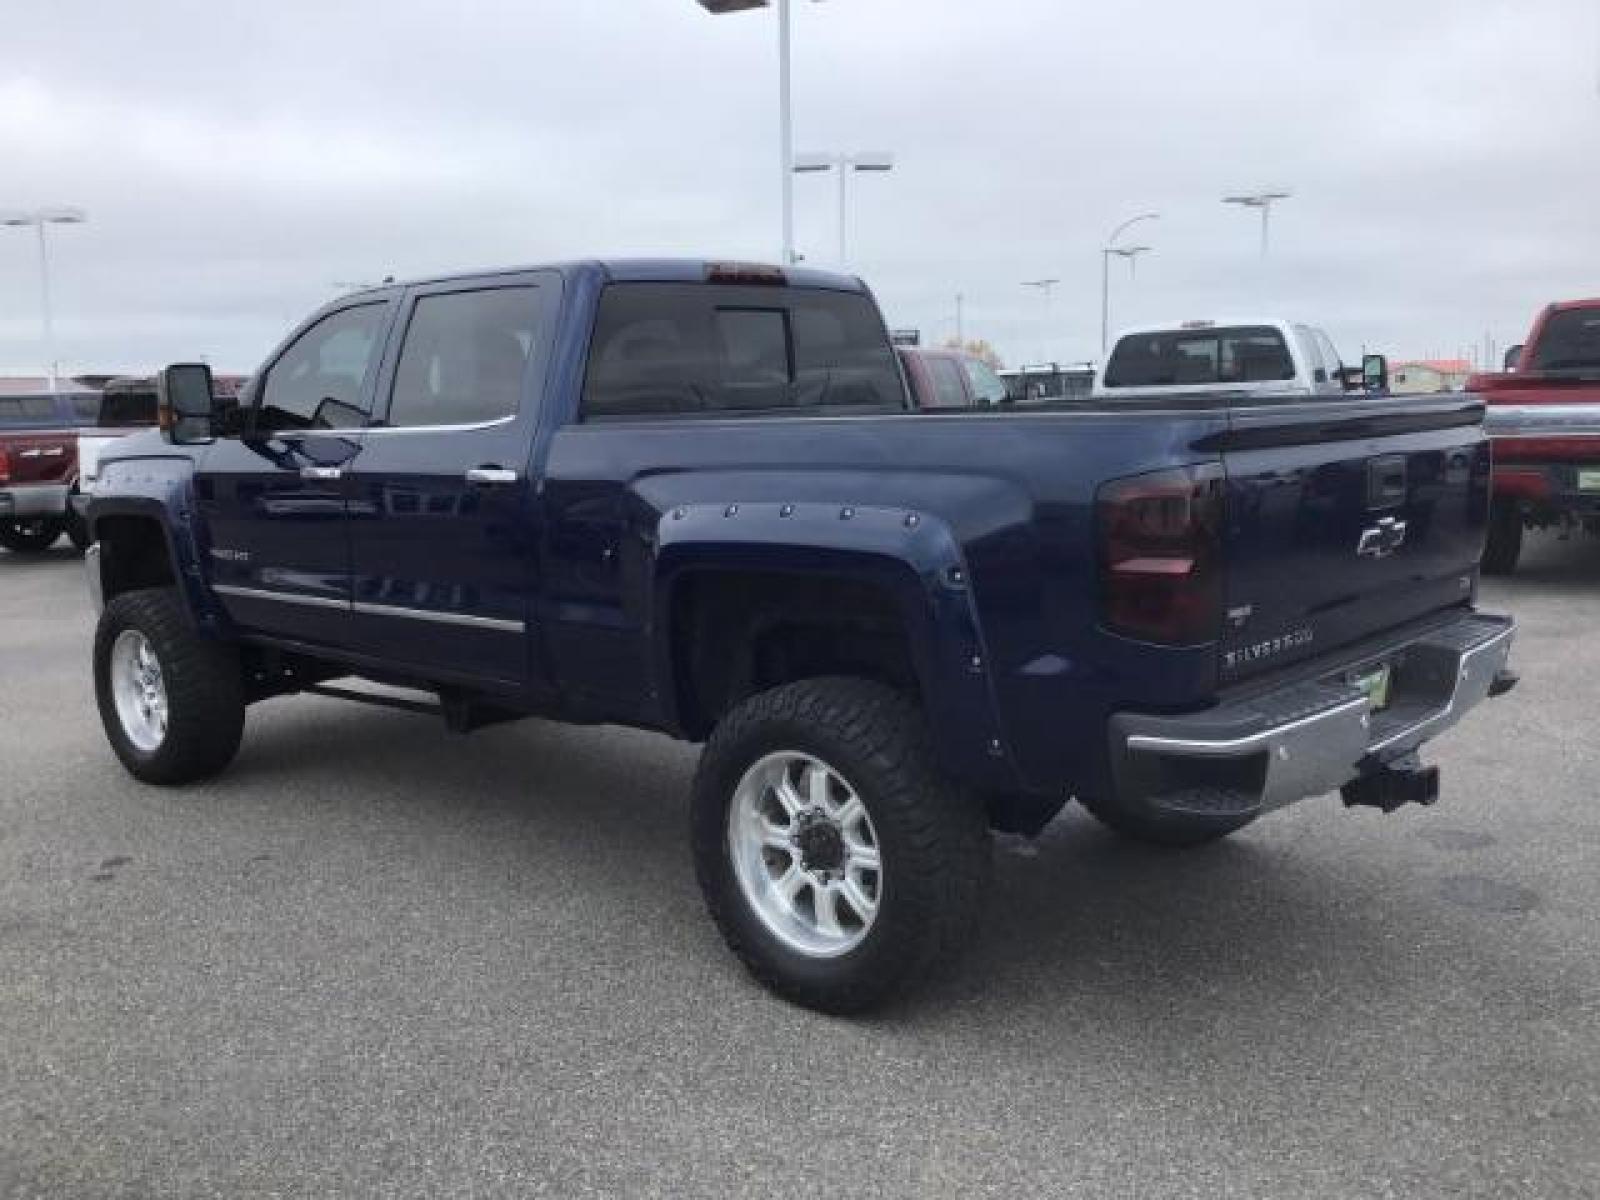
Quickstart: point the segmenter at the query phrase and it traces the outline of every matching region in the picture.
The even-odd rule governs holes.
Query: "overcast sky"
[[[1113,271],[1113,321],[1277,313],[1327,325],[1348,360],[1366,347],[1405,357],[1519,339],[1544,300],[1600,293],[1600,4],[1593,0],[1125,0],[1116,4],[1051,0],[795,0],[795,119],[798,150],[891,149],[895,172],[857,178],[850,206],[853,269],[874,286],[892,324],[948,337],[963,293],[968,335],[988,337],[1008,362],[1094,357],[1099,343],[1100,245],[1121,218],[1149,209],[1163,214],[1129,239],[1152,246],[1133,279]],[[90,224],[52,232],[52,272],[61,360],[78,369],[143,369],[202,354],[219,367],[250,371],[293,322],[348,281],[585,256],[659,253],[778,259],[775,21],[770,11],[711,18],[692,0],[503,0],[496,2],[141,0],[54,0],[7,11],[0,74],[0,208],[65,203],[87,208]],[[0,367],[40,366],[36,249],[26,230],[0,229]],[[809,262],[834,264],[838,195],[831,176],[797,179],[798,244]],[[1294,191],[1274,217],[1271,260],[1259,263],[1255,215],[1221,204],[1224,192],[1264,186]],[[1059,277],[1049,304],[1022,280]]]

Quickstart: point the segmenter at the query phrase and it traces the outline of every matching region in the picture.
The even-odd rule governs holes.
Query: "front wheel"
[[[728,944],[758,980],[795,1003],[836,1014],[865,1010],[900,991],[957,950],[975,928],[991,867],[987,826],[980,802],[937,772],[922,715],[908,699],[881,685],[856,678],[805,680],[753,696],[727,715],[707,744],[695,782],[691,818],[696,870],[708,907]]]
[[[63,532],[64,523],[56,518],[31,518],[0,521],[0,545],[17,554],[39,554],[47,550],[55,544]]]
[[[245,704],[240,665],[234,648],[201,636],[189,623],[172,588],[132,591],[115,597],[101,614],[94,641],[94,675],[100,718],[113,749],[128,771],[142,781],[160,784],[186,783],[214,775],[232,760],[241,741]]]

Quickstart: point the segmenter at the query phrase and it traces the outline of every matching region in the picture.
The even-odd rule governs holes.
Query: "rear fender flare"
[[[989,661],[972,594],[970,576],[956,538],[942,519],[901,509],[832,503],[683,504],[664,513],[656,526],[649,618],[655,688],[669,727],[683,731],[683,715],[678,711],[673,619],[678,588],[689,578],[705,572],[782,572],[846,579],[878,587],[891,597],[904,624],[925,712],[945,767],[962,778],[984,786],[1014,786],[1016,777],[1000,724]]]

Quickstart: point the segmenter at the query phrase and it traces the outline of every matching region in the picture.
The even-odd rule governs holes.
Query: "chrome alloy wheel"
[[[146,636],[137,629],[127,628],[117,636],[111,651],[109,672],[115,709],[123,731],[134,746],[143,753],[152,753],[159,749],[166,736],[168,721],[168,701],[160,664]]]
[[[768,930],[793,950],[814,958],[832,958],[849,952],[866,937],[878,913],[884,890],[879,844],[865,805],[850,784],[830,766],[813,756],[784,750],[761,758],[740,778],[728,810],[728,847],[735,873],[746,900]]]

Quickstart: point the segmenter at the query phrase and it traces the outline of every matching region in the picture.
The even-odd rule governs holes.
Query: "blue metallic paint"
[[[494,614],[514,615],[523,596],[530,629],[523,645],[501,635],[494,680],[483,677],[483,662],[444,647],[420,664],[404,623],[348,646],[342,633],[311,635],[351,661],[513,690],[531,709],[599,716],[685,734],[670,629],[676,590],[697,572],[751,569],[820,573],[881,587],[904,617],[940,754],[960,776],[986,788],[1104,793],[1111,785],[1104,730],[1113,711],[1183,712],[1213,704],[1221,691],[1218,645],[1159,647],[1108,634],[1099,624],[1095,492],[1104,479],[1241,457],[1230,501],[1244,515],[1228,537],[1240,578],[1292,589],[1280,557],[1303,529],[1332,528],[1314,503],[1327,454],[1305,444],[1350,440],[1333,521],[1354,519],[1349,480],[1366,453],[1395,452],[1390,438],[1412,404],[1364,415],[1362,428],[1330,429],[1334,407],[1302,404],[1241,419],[1216,404],[1110,411],[912,413],[865,417],[676,418],[582,424],[576,416],[599,292],[610,279],[700,280],[703,263],[637,261],[559,265],[562,301],[550,318],[548,351],[531,372],[519,421],[483,454],[519,455],[525,481],[486,504],[479,548],[450,559],[450,574]],[[1431,579],[1472,570],[1471,530],[1480,519],[1480,434],[1466,427],[1476,416],[1443,412],[1402,448],[1419,456],[1417,504],[1443,532],[1423,573]],[[137,507],[165,512],[190,602],[214,630],[215,597],[203,585],[228,573],[203,553],[209,530],[191,525],[187,463],[173,455],[153,467],[126,460],[112,477],[117,496],[96,498],[95,515]],[[343,492],[350,538],[364,539],[363,524],[386,520],[384,497],[394,488],[429,491],[427,438],[354,432],[356,486]],[[1329,541],[1307,540],[1301,570],[1324,580],[1284,598],[1282,612],[1319,609],[1330,578],[1352,568]],[[391,533],[445,558],[458,554],[455,525],[405,523]],[[1328,639],[1372,631],[1395,614],[1380,609],[1329,627]],[[405,573],[374,562],[354,573],[356,598]],[[796,283],[864,291],[857,279],[795,270]],[[378,436],[393,442],[370,479],[360,477]],[[242,447],[201,452],[203,479]],[[1469,482],[1441,490],[1429,481],[1465,466]],[[419,285],[380,292],[398,312]],[[378,410],[399,340],[390,332]],[[1385,570],[1402,596],[1407,571],[1390,563]],[[1429,605],[1464,600],[1427,593]],[[511,272],[448,281],[509,278]]]

